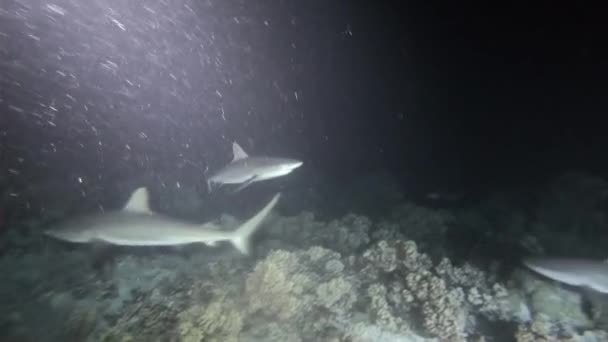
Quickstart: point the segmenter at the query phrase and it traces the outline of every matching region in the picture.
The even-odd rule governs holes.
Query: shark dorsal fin
[[[143,213],[148,213],[152,212],[149,206],[149,196],[147,188],[142,187],[135,190],[130,197],[123,210],[127,211]]]
[[[233,162],[238,160],[247,158],[248,156],[246,152],[241,148],[239,144],[235,141],[234,143],[233,141]]]

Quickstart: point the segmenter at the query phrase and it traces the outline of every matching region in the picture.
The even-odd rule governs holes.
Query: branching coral
[[[234,342],[239,341],[239,335],[243,327],[243,310],[237,306],[236,302],[228,297],[226,292],[221,294],[216,295],[211,303],[195,305],[184,312],[178,314],[178,333],[180,337],[180,341],[189,342],[212,341],[219,341]]]
[[[357,299],[357,284],[344,274],[345,265],[341,262],[339,254],[320,247],[313,247],[306,251],[298,252],[275,251],[268,255],[266,259],[258,263],[254,270],[247,278],[245,291],[248,302],[248,309],[250,313],[261,313],[266,316],[286,323],[288,321],[304,330],[306,326],[313,331],[303,332],[308,334],[320,331],[330,326],[323,317],[339,316],[344,317],[348,315]]]
[[[390,292],[391,303],[408,303],[400,308],[422,315],[423,328],[430,334],[442,338],[456,338],[463,335],[466,312],[462,306],[463,298],[462,291],[458,289],[448,290],[444,280],[432,273],[432,261],[425,255],[418,252],[416,245],[413,241],[401,241],[393,242],[381,241],[365,252],[363,256],[364,260],[369,263],[366,267],[376,268],[392,275],[392,279],[404,277],[401,283],[393,283],[393,287],[399,290]],[[400,310],[392,315],[388,304],[379,299],[386,296],[386,290],[374,283],[370,288],[371,306],[370,310],[384,322],[384,326],[394,329],[406,330],[401,318],[394,315],[405,314]],[[380,311],[374,307],[386,303]]]
[[[367,289],[367,294],[370,298],[369,311],[371,322],[389,331],[398,332],[407,332],[409,329],[404,320],[394,313],[386,298],[387,296],[387,290],[382,284],[373,284]]]
[[[517,342],[590,342],[602,342],[608,340],[608,332],[600,330],[590,330],[578,332],[571,329],[567,326],[554,323],[550,318],[541,314],[536,316],[534,320],[527,324],[520,324],[515,334],[515,338]]]
[[[454,267],[446,258],[435,267],[428,256],[418,251],[416,244],[412,241],[380,241],[364,253],[362,268],[372,274],[370,281],[379,280],[391,284],[387,293],[388,303],[392,306],[393,310],[383,310],[399,317],[406,315],[421,317],[422,327],[427,333],[442,339],[457,339],[466,336],[467,320],[470,314],[476,312],[493,318],[506,319],[511,317],[509,304],[506,298],[508,294],[505,288],[499,284],[490,285],[483,272],[469,265]],[[398,322],[395,317],[387,321]]]

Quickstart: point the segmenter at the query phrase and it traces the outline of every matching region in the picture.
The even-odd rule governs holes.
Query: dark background
[[[401,192],[422,193],[442,189],[482,193],[536,185],[569,169],[580,169],[608,177],[606,125],[608,71],[605,20],[602,9],[575,2],[563,6],[555,2],[445,3],[388,1],[131,1],[106,0],[93,3],[59,0],[52,8],[42,1],[27,5],[11,0],[0,4],[0,154],[4,217],[8,211],[29,213],[45,206],[40,202],[93,193],[96,188],[109,189],[125,182],[180,184],[204,193],[204,173],[216,170],[231,159],[230,143],[236,139],[249,153],[283,156],[304,159],[305,165],[294,174],[297,186],[312,189],[350,184],[379,170],[397,179]],[[107,201],[107,190],[93,201]]]

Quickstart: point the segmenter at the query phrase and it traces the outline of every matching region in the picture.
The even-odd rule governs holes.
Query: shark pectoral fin
[[[254,182],[257,178],[256,174],[248,179],[243,183],[233,190],[232,193],[236,193],[239,192]]]

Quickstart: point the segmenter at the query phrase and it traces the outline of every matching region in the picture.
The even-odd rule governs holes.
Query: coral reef
[[[357,284],[354,276],[349,275],[338,253],[319,247],[313,247],[305,251],[296,252],[276,251],[269,254],[265,259],[258,263],[252,273],[247,276],[245,293],[249,304],[248,311],[254,314],[258,313],[267,317],[272,321],[285,322],[300,331],[300,336],[315,337],[310,333],[319,333],[332,327],[330,318],[334,316],[343,318],[349,315],[357,299]],[[317,317],[313,322],[309,317]]]
[[[557,208],[565,208],[558,199],[546,203],[542,213],[532,221],[523,211],[500,209],[504,200],[493,199],[475,214],[473,209],[459,215],[408,203],[397,206],[391,214],[374,223],[369,217],[350,213],[340,219],[321,221],[310,211],[291,217],[274,216],[256,238],[254,258],[238,258],[223,250],[192,246],[181,251],[151,250],[142,253],[121,249],[101,269],[93,267],[92,252],[87,246],[72,247],[44,242],[35,232],[36,222],[30,222],[28,229],[5,235],[4,251],[0,259],[0,270],[5,276],[0,292],[0,323],[9,340],[64,341],[269,341],[434,341],[497,340],[508,337],[518,341],[606,341],[608,337],[597,318],[584,310],[582,294],[538,277],[512,264],[508,273],[500,272],[512,260],[470,259],[450,257],[449,233],[477,233],[497,219],[507,231],[489,235],[497,243],[504,242],[511,247],[513,241],[527,241],[525,251],[540,253],[556,238],[543,235],[543,222],[550,222]],[[599,193],[582,202],[588,208],[602,206],[605,188],[600,181],[584,182]],[[237,225],[235,218],[224,216],[220,223],[225,226]],[[551,196],[568,191],[555,188]],[[601,222],[600,214],[591,221]]]
[[[531,323],[519,325],[515,335],[516,342],[551,342],[555,341],[562,342],[599,342],[608,340],[608,332],[601,330],[587,330],[580,333],[574,330],[566,323],[556,323],[544,314],[539,314]]]
[[[178,314],[178,336],[180,336],[180,341],[188,342],[207,341],[239,341],[239,335],[243,327],[243,312],[238,306],[233,299],[229,298],[227,293],[216,294],[210,303],[195,305],[185,311]]]

